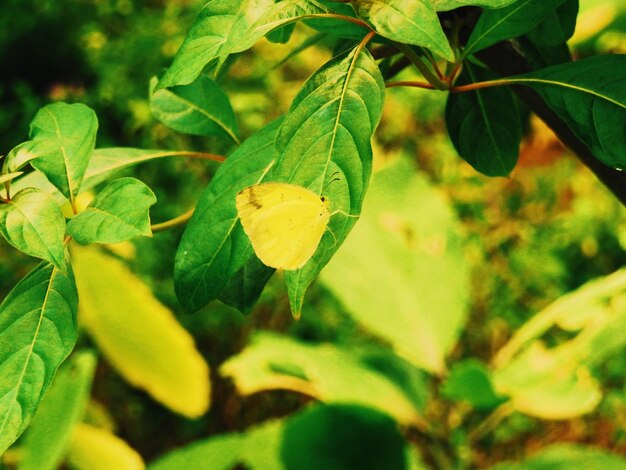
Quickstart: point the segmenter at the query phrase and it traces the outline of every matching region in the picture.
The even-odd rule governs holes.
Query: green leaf
[[[60,368],[49,390],[24,436],[21,452],[22,457],[20,461],[19,470],[54,470],[60,465],[70,444],[74,428],[82,418],[86,407],[96,366],[96,356],[91,352],[85,351],[74,355],[64,364]]]
[[[379,412],[366,408],[356,406],[337,405],[312,407],[288,421],[285,427],[281,447],[281,453],[286,470],[314,469],[335,470],[355,469],[366,470],[402,470],[406,469],[405,442],[394,421]]]
[[[532,30],[543,21],[546,17],[566,0],[519,0],[505,8],[483,11],[468,40],[464,52],[465,56],[477,52],[502,40],[520,36]]]
[[[449,206],[408,163],[402,162],[374,175],[362,217],[350,237],[321,275],[321,280],[344,305],[350,314],[365,328],[384,339],[393,346],[395,352],[412,363],[431,372],[442,373],[445,369],[445,357],[455,345],[467,315],[468,275],[455,218]]]
[[[522,131],[520,119],[514,95],[507,87],[495,87],[460,93],[451,93],[448,97],[445,116],[447,128],[452,142],[459,155],[478,171],[489,176],[506,176],[512,171],[517,162]],[[463,85],[498,78],[495,74],[472,64],[466,63],[462,74],[456,84]]]
[[[107,430],[95,427],[81,422],[75,427],[70,446],[68,450],[67,461],[70,467],[74,470],[145,470],[145,465],[140,455],[125,442]]]
[[[150,105],[152,113],[158,120],[167,126],[179,132],[193,135],[226,137],[239,145],[236,119],[228,97],[220,87],[210,78],[206,75],[200,75],[195,81],[188,85],[154,91],[158,79],[153,78],[150,85],[151,89]]]
[[[309,79],[295,98],[281,126],[276,145],[280,157],[266,180],[286,182],[304,187],[328,198],[331,217],[328,228],[312,258],[299,270],[286,272],[285,277],[289,293],[292,312],[297,315],[301,309],[305,291],[338,249],[355,223],[359,214],[371,172],[372,153],[370,139],[380,119],[384,97],[384,83],[380,71],[368,51],[358,48],[348,53],[340,55],[326,64]]]
[[[571,61],[571,56],[567,42],[573,34],[575,29],[579,6],[579,0],[567,0],[553,11],[534,29],[519,40],[533,69],[537,69]]]
[[[222,365],[220,374],[232,378],[239,392],[246,395],[268,390],[282,389],[295,391],[329,403],[350,403],[370,407],[395,418],[399,422],[405,424],[421,423],[421,412],[419,408],[423,399],[423,389],[416,398],[408,394],[414,390],[393,381],[391,377],[384,374],[371,365],[371,356],[366,352],[327,344],[315,345],[303,344],[287,337],[266,333],[255,335],[252,343],[238,355],[231,358]],[[359,387],[354,387],[354,383],[359,383]]]
[[[247,262],[236,272],[229,278],[227,283],[219,295],[219,300],[226,304],[238,309],[242,313],[246,314],[250,313],[260,296],[266,283],[267,283],[275,271],[267,267],[250,252]]]
[[[0,306],[0,379],[0,455],[14,442],[29,424],[53,378],[57,369],[73,349],[77,335],[76,313],[78,300],[72,273],[65,274],[49,264],[42,263],[34,270],[17,284]]]
[[[244,51],[248,49],[269,32],[297,20],[328,12],[328,8],[314,0],[284,0],[275,4],[273,0],[211,0],[204,7],[196,18],[172,64],[158,84],[157,89],[179,85],[185,85],[193,82],[207,65],[215,65],[218,70],[230,54]]]
[[[456,401],[467,401],[475,408],[481,410],[491,410],[507,400],[503,397],[499,396],[495,391],[492,384],[489,369],[481,362],[475,359],[468,359],[453,365],[449,375],[443,383],[441,390],[443,396]]]
[[[532,87],[544,99],[546,103],[590,149],[595,156],[607,165],[621,169],[626,169],[626,142],[623,131],[626,127],[626,55],[609,55],[592,57],[574,62],[557,65],[517,77],[512,77],[512,82]]]
[[[447,11],[466,6],[478,6],[491,9],[503,8],[519,0],[430,0],[436,11]]]
[[[614,470],[626,468],[626,461],[623,457],[597,448],[571,444],[556,444],[543,449],[521,462],[507,462],[499,464],[491,468],[491,470],[568,470],[576,468],[594,470]]]
[[[111,365],[131,384],[145,390],[154,398],[176,412],[191,418],[199,417],[208,409],[210,401],[209,367],[194,345],[193,339],[177,321],[172,312],[158,301],[147,286],[120,261],[104,254],[96,248],[74,245],[71,250],[80,299],[81,322]]]
[[[274,145],[280,121],[275,121],[249,138],[227,158],[224,164],[222,164],[201,196],[193,216],[186,228],[177,251],[174,276],[176,291],[179,299],[187,311],[196,311],[220,295],[233,276],[243,275],[251,258],[255,258],[250,243],[239,222],[235,202],[236,194],[245,187],[259,182],[277,157]],[[242,298],[255,300],[260,292],[268,278],[274,270],[266,267],[260,267],[257,260],[257,278],[246,278],[251,282],[240,284]],[[244,301],[245,311],[250,303]]]
[[[24,189],[16,194],[9,202],[0,205],[0,231],[9,244],[29,255],[49,261],[61,269],[65,271],[64,246],[64,239],[66,224],[60,208],[54,198],[47,193],[36,189]]]
[[[32,152],[31,148],[36,146],[36,142],[28,141],[20,144],[11,150],[7,156],[2,167],[10,172],[15,172],[21,169],[33,160],[39,156]]]
[[[267,39],[271,42],[281,44],[286,44],[289,40],[295,28],[295,24],[292,23],[284,26],[272,31],[267,34]]]
[[[151,236],[149,208],[156,203],[156,197],[149,187],[135,178],[125,177],[113,181],[101,191],[85,210],[69,221],[67,228],[69,234],[80,244],[96,243],[117,243],[141,236]]]
[[[37,156],[32,162],[33,167],[44,173],[49,180],[72,202],[77,195],[94,148],[98,124],[95,113],[85,105],[79,104],[54,103],[43,108],[38,112],[31,124],[30,136],[32,143],[28,149]]]
[[[358,15],[370,22],[378,34],[398,42],[420,46],[427,48],[450,62],[454,61],[454,54],[444,33],[436,12],[430,0],[362,0],[355,3]]]
[[[0,175],[0,185],[9,182],[22,175],[24,173],[20,171],[17,172],[9,173]]]

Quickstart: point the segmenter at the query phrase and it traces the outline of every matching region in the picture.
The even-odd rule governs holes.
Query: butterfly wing
[[[318,195],[302,187],[281,183],[266,183],[246,188],[237,195],[236,204],[242,225],[252,244],[255,253],[264,264],[279,269],[293,270],[302,267],[313,255],[326,229],[329,219],[328,209]]]

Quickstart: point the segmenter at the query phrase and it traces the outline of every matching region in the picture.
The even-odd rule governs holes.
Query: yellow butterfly
[[[314,254],[328,225],[330,218],[327,199],[304,187],[283,183],[263,183],[248,187],[239,192],[236,197],[236,207],[244,230],[247,235],[258,258],[267,266],[279,269],[292,270],[301,268]]]

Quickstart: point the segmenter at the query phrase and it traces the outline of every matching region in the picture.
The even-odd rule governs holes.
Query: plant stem
[[[480,439],[495,428],[501,421],[513,413],[514,409],[511,403],[507,402],[498,407],[479,424],[468,436],[470,442],[472,442]]]
[[[178,226],[183,225],[188,222],[191,218],[196,208],[194,208],[174,218],[164,222],[152,225],[151,229],[153,233],[158,232],[164,231]]]
[[[336,19],[344,21],[350,22],[357,25],[367,29],[371,32],[373,31],[371,27],[364,21],[359,19],[344,15],[328,13],[329,14],[318,14],[310,15],[310,17],[314,19],[321,18],[325,18]]]
[[[400,81],[396,82],[390,82],[386,83],[386,88],[403,87],[403,86],[420,88],[433,90],[437,89],[431,84],[426,82],[412,81]]]
[[[441,90],[448,90],[448,84],[443,81],[435,74],[415,51],[408,45],[400,43],[395,43],[396,47],[407,57],[420,72],[425,79],[431,84],[433,85],[434,89]]]
[[[201,152],[187,151],[170,151],[164,152],[164,156],[177,156],[193,158],[215,161],[221,163],[225,161],[226,157],[220,155]]]

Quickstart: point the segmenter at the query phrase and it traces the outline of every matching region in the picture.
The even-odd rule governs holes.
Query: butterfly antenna
[[[338,170],[331,175],[331,179],[330,180],[324,187],[324,192],[325,192],[328,186],[332,183],[336,181],[340,181],[341,179],[341,178],[337,176],[338,177],[334,176],[340,174],[340,173]]]

